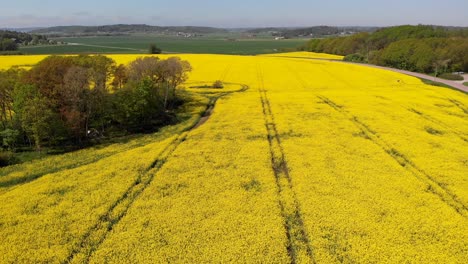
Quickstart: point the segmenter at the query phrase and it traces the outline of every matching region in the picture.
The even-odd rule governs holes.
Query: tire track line
[[[224,82],[231,71],[232,67],[232,64],[230,64],[227,66],[226,67],[220,77],[220,80]]]
[[[427,185],[427,190],[437,196],[446,204],[454,209],[458,213],[463,216],[467,216],[468,207],[453,193],[442,183],[438,182],[434,177],[430,175],[420,168],[400,151],[384,140],[366,124],[358,119],[359,118],[345,111],[341,105],[339,105],[330,99],[324,96],[318,95],[317,97],[323,102],[344,116],[356,126],[361,132],[365,134],[367,138],[380,147],[393,159],[402,167],[413,174],[418,179]]]
[[[292,180],[289,174],[289,171],[284,152],[271,108],[270,102],[265,89],[263,75],[260,66],[257,64],[257,77],[259,85],[258,89],[262,106],[265,123],[270,150],[272,167],[275,177],[279,199],[279,204],[282,216],[284,220],[284,226],[288,242],[287,249],[292,263],[315,263],[313,252],[312,248],[310,244],[310,240],[305,228],[298,200],[293,190]]]
[[[168,159],[181,143],[187,139],[189,133],[203,124],[211,114],[218,99],[233,93],[234,92],[226,92],[212,99],[198,121],[185,129],[179,135],[162,150],[153,162],[145,171],[141,173],[135,181],[109,209],[107,212],[99,217],[99,221],[84,234],[78,246],[71,251],[68,257],[63,263],[88,263],[92,255],[105,240],[112,229],[126,214],[137,198],[141,195],[154,179],[157,173],[164,165]],[[242,85],[242,89],[237,92],[243,92],[250,88],[246,85]]]
[[[430,175],[420,168],[413,162],[403,154],[380,137],[368,125],[361,121],[355,116],[345,111],[342,106],[337,104],[325,96],[315,95],[323,102],[345,117],[351,122],[370,140],[381,148],[393,159],[397,162],[405,169],[410,172],[419,180],[427,185],[427,190],[437,196],[446,204],[454,209],[458,213],[463,216],[467,217],[468,207],[463,202],[442,183],[438,182],[434,177]],[[294,71],[289,68],[287,69],[297,76],[297,79],[304,88],[308,88],[307,87],[303,79]],[[323,68],[325,72],[334,77],[334,74]],[[340,77],[336,79],[343,81]],[[349,85],[345,80],[345,84]]]
[[[186,139],[189,132],[187,131],[177,136],[169,145],[164,148],[149,168],[147,168],[145,172],[141,173],[137,179],[134,182],[108,210],[106,213],[100,216],[98,222],[85,233],[77,247],[72,250],[64,263],[88,263],[93,252],[100,246],[114,226],[124,217],[128,210],[143,191],[147,188],[154,178],[156,174],[162,167],[170,156],[182,142]]]
[[[427,120],[433,123],[442,127],[451,133],[457,136],[462,140],[466,142],[468,142],[468,138],[463,135],[464,134],[460,132],[450,126],[439,120],[421,111],[414,108],[407,108],[405,109],[421,117],[422,118]]]

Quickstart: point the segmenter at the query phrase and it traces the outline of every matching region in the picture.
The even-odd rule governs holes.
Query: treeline
[[[245,32],[255,34],[268,33],[274,36],[287,38],[308,37],[312,36],[315,37],[320,37],[342,35],[347,35],[358,32],[372,32],[378,29],[375,27],[343,27],[321,26],[315,26],[311,27],[289,28],[274,28],[276,27],[258,28],[250,29]]]
[[[228,30],[223,29],[208,27],[184,26],[169,26],[165,27],[159,26],[154,26],[143,24],[117,24],[115,25],[91,26],[58,26],[34,30],[33,33],[43,34],[68,35],[91,35],[135,33],[177,33],[177,32],[206,34],[209,33],[226,33]]]
[[[349,35],[358,32],[371,32],[376,30],[376,28],[368,27],[341,27],[320,26],[316,26],[312,27],[293,29],[283,30],[272,35],[277,36],[281,36],[286,38],[303,37],[309,36],[316,37],[321,37],[341,35]]]
[[[109,137],[137,132],[149,132],[175,121],[174,109],[183,102],[177,91],[177,87],[186,80],[191,68],[190,64],[177,57],[172,57],[164,60],[156,57],[145,57],[136,59],[128,65],[116,65],[115,61],[105,56],[50,56],[29,70],[12,69],[0,72],[0,147],[4,150],[13,150],[20,146],[34,146],[38,150],[45,147],[82,146],[104,137]]]
[[[48,40],[46,36],[40,35],[30,34],[22,32],[11,31],[5,30],[0,30],[0,51],[14,51],[18,50],[19,45],[28,45],[51,44],[57,44],[52,40]]]
[[[367,62],[379,65],[393,67],[406,70],[438,74],[451,71],[463,71],[468,72],[468,28],[445,27],[429,26],[425,25],[411,26],[408,25],[381,29],[373,33],[361,33],[346,37],[340,37],[310,40],[305,46],[301,48],[303,50],[328,53],[346,56],[344,60],[359,62]]]

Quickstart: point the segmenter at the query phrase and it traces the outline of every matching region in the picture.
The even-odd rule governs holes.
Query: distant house
[[[281,40],[285,39],[285,37],[275,37],[275,40]]]

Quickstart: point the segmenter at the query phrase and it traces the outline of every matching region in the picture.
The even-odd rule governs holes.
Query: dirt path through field
[[[92,47],[105,48],[114,49],[127,50],[140,51],[144,51],[146,50],[132,48],[120,47],[111,46],[95,45],[80,43],[68,43],[68,45],[73,46],[83,46]]]

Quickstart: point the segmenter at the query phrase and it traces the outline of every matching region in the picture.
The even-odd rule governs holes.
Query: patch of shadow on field
[[[408,108],[407,110],[437,125],[442,127],[447,131],[451,132],[462,140],[466,142],[468,142],[468,138],[467,138],[461,133],[455,129],[441,121],[429,115],[424,113],[420,110],[419,110],[412,108]]]
[[[333,230],[333,228],[328,228],[325,233],[321,237],[327,242],[325,247],[328,252],[333,256],[334,256],[339,263],[359,263],[349,255],[348,252],[351,251],[352,246],[341,234],[344,233]]]
[[[371,139],[364,131],[361,131],[353,133],[354,138],[355,137],[359,137],[370,140]]]
[[[451,104],[445,104],[437,103],[433,105],[439,108],[453,108],[455,107]]]
[[[264,140],[265,137],[263,136],[265,135],[259,134],[255,135],[248,135],[246,138],[247,140],[252,141],[260,140]]]
[[[296,132],[290,129],[289,131],[285,132],[279,133],[279,137],[283,139],[296,138],[301,138],[305,135],[304,134]]]
[[[447,100],[457,107],[458,108],[464,112],[462,113],[468,114],[468,109],[464,104],[457,100],[448,98]]]
[[[241,185],[244,190],[251,192],[260,192],[262,190],[262,186],[260,182],[256,179],[253,179],[249,181],[244,183]]]
[[[311,113],[299,113],[299,116],[304,117],[306,119],[312,120],[325,119],[329,117],[330,115],[329,113],[319,112],[313,112]]]
[[[374,96],[379,99],[380,99],[384,100],[389,101],[390,99],[386,97],[378,95]]]
[[[165,184],[161,186],[158,186],[156,191],[159,196],[163,198],[171,196],[179,192],[184,189],[188,188],[188,184],[182,183],[175,183],[173,184]]]
[[[4,176],[0,176],[0,188],[8,188],[13,187],[31,182],[44,176],[50,174],[56,173],[62,171],[76,168],[94,163],[102,159],[115,154],[115,153],[107,155],[98,155],[88,160],[74,164],[62,167],[58,166],[54,166],[54,168],[46,170],[39,172],[33,172],[22,177],[7,179],[2,178],[8,178],[8,174]]]
[[[420,168],[412,161],[400,151],[384,140],[366,124],[353,115],[336,106],[336,103],[324,96],[317,96],[327,104],[341,114],[350,120],[354,125],[368,136],[372,142],[376,144],[399,164],[419,180],[431,188],[427,189],[439,198],[443,203],[452,208],[458,213],[465,217],[468,211],[468,207],[460,200],[458,196],[450,191],[445,183],[435,180],[437,179]]]
[[[427,126],[424,128],[427,133],[434,135],[443,135],[444,133],[444,132],[428,126]]]

